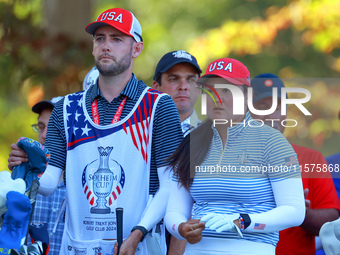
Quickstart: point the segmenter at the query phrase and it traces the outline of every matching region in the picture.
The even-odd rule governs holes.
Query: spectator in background
[[[198,117],[194,107],[200,92],[200,89],[198,88],[196,83],[202,71],[199,66],[195,57],[188,53],[182,50],[167,52],[160,60],[157,65],[155,72],[153,84],[153,88],[170,95],[175,103],[180,116],[182,128],[184,135],[188,134],[190,130],[196,127],[201,122]]]
[[[331,172],[333,179],[334,184],[337,191],[338,197],[340,198],[340,160],[340,152],[327,157],[326,156],[327,163],[334,169]],[[338,117],[340,121],[340,111]]]
[[[37,225],[42,224],[47,224],[47,231],[49,235],[50,244],[49,255],[59,255],[64,227],[63,211],[62,207],[65,197],[66,186],[61,175],[57,189],[49,197],[45,197],[39,194],[37,195],[32,216],[31,224]],[[63,97],[56,97],[49,101],[43,101],[39,102],[32,107],[32,111],[38,114],[38,123],[32,125],[33,131],[38,133],[38,140],[43,146],[45,143],[48,122],[55,104]],[[9,156],[8,162],[9,162],[8,166],[10,170],[23,162],[27,162],[27,156],[25,152],[19,148],[16,144],[12,144],[11,147],[13,149]]]
[[[96,66],[94,66],[87,74],[83,82],[83,90],[85,90],[91,86],[91,85],[95,84],[99,76],[99,72]]]
[[[329,166],[334,184],[337,192],[338,197],[340,198],[340,153],[337,153],[330,156],[326,157],[326,160]],[[325,254],[324,250],[328,249],[324,247],[323,248],[316,251],[316,255],[323,255]],[[322,245],[320,239],[316,238],[316,242],[319,243],[320,246],[324,245],[325,241],[328,237],[326,236]],[[328,244],[332,242],[331,240],[335,240],[334,239],[334,236],[332,236],[333,239],[329,240]],[[340,113],[339,111],[338,117],[340,120]],[[326,228],[325,223],[322,228]],[[338,244],[334,244],[334,246],[338,245],[339,247],[339,242]],[[337,222],[337,226],[339,227],[339,225]],[[329,227],[330,225],[326,226]],[[339,234],[338,237],[340,237]],[[320,232],[321,234],[321,229]]]
[[[308,254],[310,255],[315,254],[315,236],[319,236],[319,231],[322,225],[326,222],[336,220],[339,216],[340,204],[329,172],[316,173],[316,167],[312,173],[311,167],[315,166],[328,167],[325,159],[320,152],[313,149],[297,145],[290,143],[297,154],[301,172],[305,198],[306,210],[305,220],[299,227],[295,227],[283,230],[279,234],[280,238],[276,250],[276,254],[281,255],[287,255],[294,254],[299,255]],[[257,76],[251,80],[251,85],[254,91],[253,103],[256,110],[269,110],[272,106],[272,88],[278,88],[278,100],[277,107],[273,113],[269,115],[263,115],[259,116],[253,114],[253,119],[262,119],[266,125],[273,126],[282,133],[286,130],[280,123],[286,117],[281,114],[281,90],[284,86],[283,81],[275,75],[266,73]],[[268,119],[275,119],[280,121],[268,121]]]
[[[166,93],[171,96],[176,105],[181,121],[182,131],[185,137],[191,130],[195,128],[201,123],[194,108],[196,102],[199,95],[200,91],[196,83],[202,71],[201,70],[197,62],[196,58],[189,53],[182,50],[167,52],[160,60],[157,65],[155,72],[153,84],[153,88],[162,92]],[[185,249],[186,241],[177,239],[173,236],[170,236],[171,240],[168,244],[168,255],[177,254],[183,254]]]

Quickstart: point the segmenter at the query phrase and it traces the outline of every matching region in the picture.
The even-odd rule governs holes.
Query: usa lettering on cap
[[[225,62],[223,61],[219,61],[221,62],[216,62],[210,65],[209,70],[209,72],[211,72],[215,70],[215,67],[216,69],[216,70],[220,70],[224,69],[224,71],[229,71],[231,74],[233,69],[233,64],[230,62],[224,67]],[[216,67],[217,66],[217,68]]]
[[[192,56],[188,53],[182,50],[177,51],[172,53],[175,58],[185,58],[191,61],[192,61]]]
[[[123,23],[122,18],[123,20],[123,14],[121,13],[115,17],[116,13],[117,12],[105,12],[107,13],[103,13],[101,19],[100,17],[100,21],[111,20],[116,21],[122,23]]]
[[[105,25],[111,26],[127,35],[133,37],[136,42],[143,41],[142,36],[142,30],[141,26],[139,22],[133,14],[133,13],[124,9],[118,8],[113,8],[107,10],[99,15],[96,21],[89,24],[85,29],[89,34],[93,35],[98,28]]]
[[[206,70],[206,73],[202,76],[201,76],[199,80],[211,77],[212,76],[218,76],[230,82],[235,85],[246,85],[250,87],[250,75],[249,71],[245,65],[239,61],[235,59],[229,58],[222,58],[214,61],[209,64]]]

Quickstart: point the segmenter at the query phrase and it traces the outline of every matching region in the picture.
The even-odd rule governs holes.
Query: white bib
[[[113,254],[114,243],[117,238],[116,227],[116,214],[115,210],[118,206],[123,208],[123,240],[128,237],[133,227],[138,224],[146,207],[149,195],[150,162],[151,156],[152,130],[155,108],[162,95],[153,92],[150,88],[146,88],[132,110],[125,118],[114,124],[103,126],[96,125],[86,111],[85,100],[86,91],[66,96],[64,104],[64,119],[67,142],[66,179],[67,191],[67,203],[65,227],[62,244],[61,254]],[[143,243],[139,245],[136,254],[146,254]]]

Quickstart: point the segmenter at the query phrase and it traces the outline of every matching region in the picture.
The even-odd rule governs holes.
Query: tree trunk
[[[61,35],[65,35],[75,41],[88,40],[88,35],[85,31],[85,27],[91,21],[92,9],[92,0],[44,0],[44,19],[45,23],[44,26],[49,37],[52,38]]]

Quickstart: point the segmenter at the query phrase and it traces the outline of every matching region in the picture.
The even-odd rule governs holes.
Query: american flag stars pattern
[[[149,130],[150,118],[154,104],[160,93],[160,92],[149,88],[139,103],[134,109],[134,111],[130,118],[121,125],[114,125],[110,128],[101,131],[100,135],[101,137],[109,135],[122,129],[123,128],[125,132],[132,140],[134,145],[141,153],[146,162],[148,157],[147,153],[147,149],[149,142]],[[72,149],[84,143],[95,140],[99,137],[99,132],[96,132],[97,128],[91,124],[85,116],[90,116],[84,113],[83,102],[84,104],[84,96],[83,92],[79,92],[65,97],[65,102],[67,121],[67,134],[69,138],[68,150]]]

